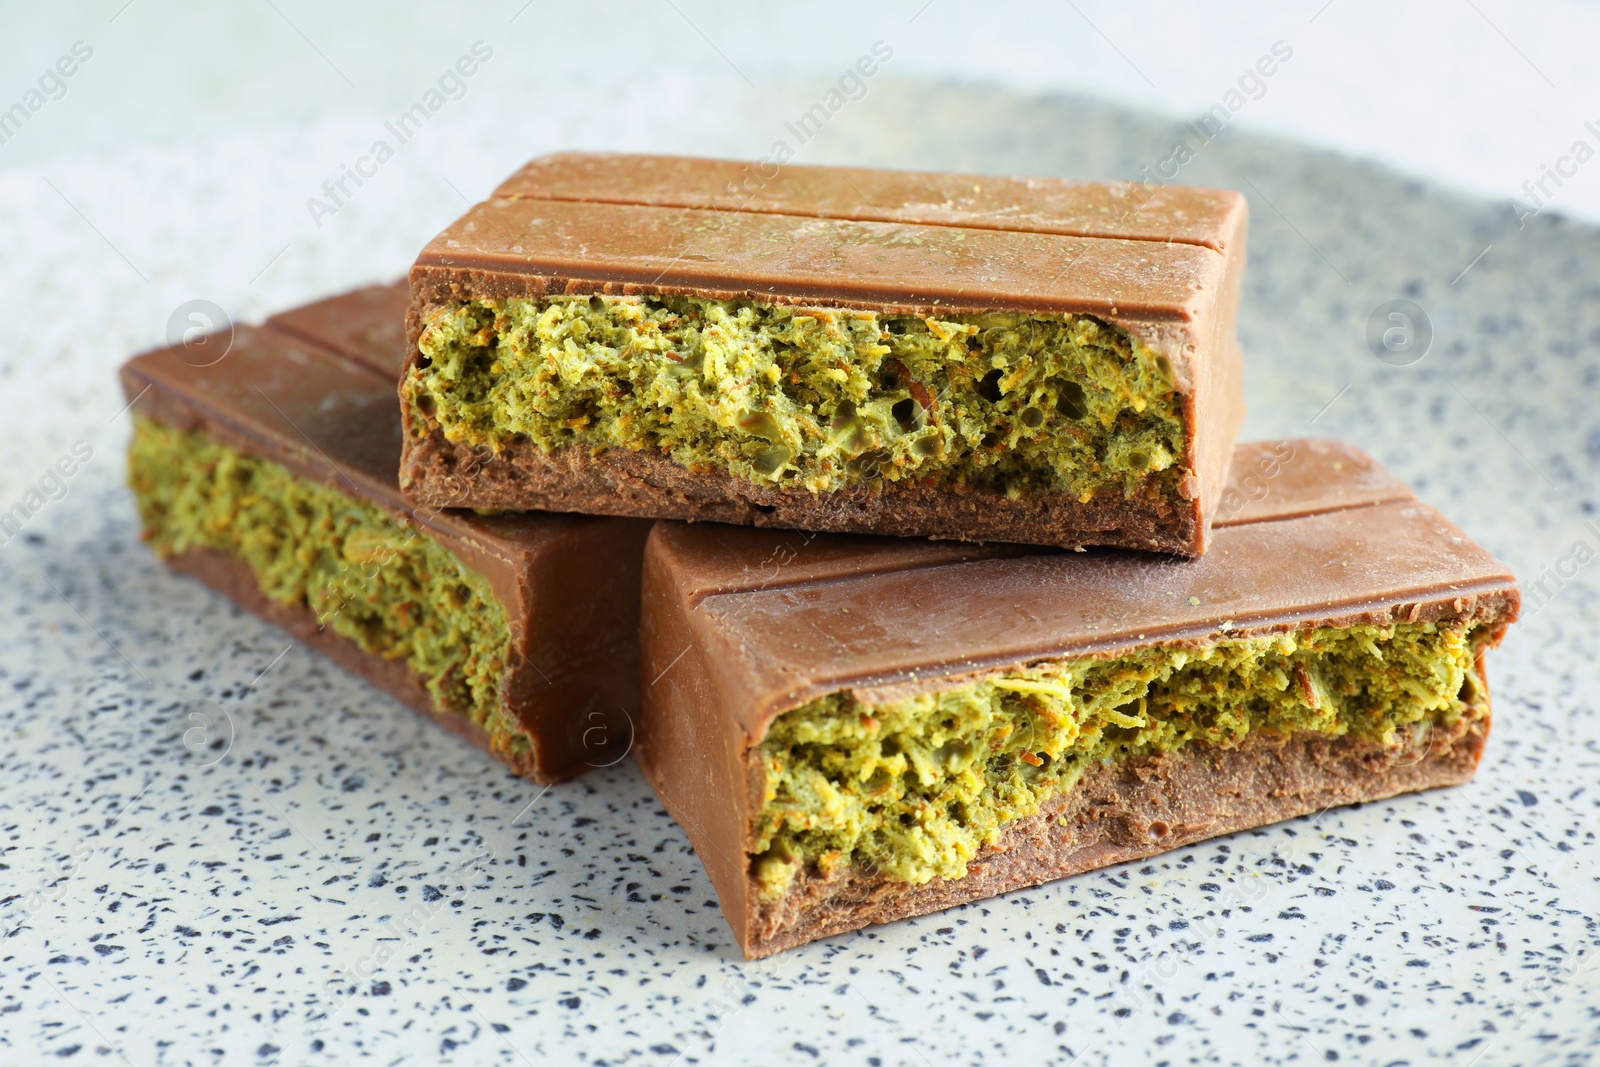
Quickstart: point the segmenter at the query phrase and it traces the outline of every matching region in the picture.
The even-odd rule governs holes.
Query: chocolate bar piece
[[[658,523],[645,553],[640,766],[703,860],[740,945],[752,959],[865,925],[916,915],[1325,808],[1468,780],[1480,759],[1491,719],[1483,658],[1515,618],[1521,597],[1511,573],[1362,453],[1336,443],[1301,440],[1240,446],[1211,549],[1201,560],[1158,559],[1114,550],[1080,553]]]
[[[554,515],[485,516],[412,506],[400,495],[397,479],[401,435],[394,379],[405,350],[396,328],[405,298],[403,287],[365,289],[277,316],[264,328],[238,327],[222,359],[181,346],[142,354],[123,365],[122,380],[136,416],[129,471],[147,538],[174,569],[192,575],[439,722],[487,747],[519,773],[547,783],[620,759],[631,743],[636,706],[638,581],[647,523],[638,520]]]
[[[1202,553],[1243,409],[1234,325],[1245,255],[1246,203],[1236,192],[785,165],[768,178],[736,163],[652,156],[564,155],[535,160],[430,243],[411,269],[410,358],[400,383],[406,435],[401,481],[410,499],[437,506],[536,508],[852,532]]]

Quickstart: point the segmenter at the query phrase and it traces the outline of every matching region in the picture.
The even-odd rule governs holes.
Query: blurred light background
[[[1254,0],[1206,5],[1098,0],[1043,3],[900,0],[889,3],[826,2],[764,7],[700,0],[572,5],[545,0],[436,5],[256,0],[218,6],[155,0],[109,0],[10,8],[0,38],[0,106],[10,106],[78,39],[95,49],[65,97],[48,105],[0,149],[0,169],[141,145],[225,143],[317,128],[328,131],[326,168],[362,147],[372,127],[409,105],[476,39],[490,44],[495,56],[439,129],[428,131],[434,163],[472,194],[535,152],[557,145],[650,148],[756,156],[766,152],[788,109],[804,106],[877,39],[894,48],[888,76],[1095,95],[1188,117],[1210,108],[1276,40],[1293,47],[1293,59],[1236,118],[1242,127],[1282,133],[1496,197],[1515,196],[1580,138],[1600,139],[1583,124],[1600,121],[1600,71],[1592,57],[1600,32],[1600,6],[1568,0]],[[1600,219],[1600,168],[1574,178],[1554,200],[1561,211]],[[819,159],[839,152],[823,142],[812,150]]]

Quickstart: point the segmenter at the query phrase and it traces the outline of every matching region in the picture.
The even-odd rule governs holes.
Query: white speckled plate
[[[316,183],[284,193],[253,174],[314,143],[318,175],[347,140],[313,128],[0,175],[0,289],[7,340],[0,367],[14,424],[0,473],[0,509],[20,500],[80,440],[93,455],[0,551],[0,1063],[130,1063],[858,1063],[881,1064],[1217,1062],[1579,1063],[1600,1037],[1596,599],[1600,551],[1600,232],[1543,215],[1521,229],[1502,205],[1466,200],[1346,159],[1228,132],[1200,150],[1180,180],[1242,188],[1254,212],[1244,318],[1251,436],[1334,434],[1368,449],[1532,582],[1529,617],[1489,662],[1498,715],[1484,767],[1470,786],[1324,814],[994,900],[809,946],[758,966],[741,962],[698,863],[631,764],[541,792],[190,581],[170,576],[140,543],[121,471],[126,425],[112,372],[128,349],[158,338],[169,309],[201,296],[256,314],[402,271],[414,246],[461,205],[436,182],[389,185],[314,233],[298,205]],[[1085,101],[883,79],[865,104],[806,160],[1120,178],[1170,154],[1179,126]],[[1432,336],[1422,357],[1376,358],[1366,339],[1374,310],[1397,298],[1421,308]],[[220,743],[195,757],[180,735],[210,722]]]

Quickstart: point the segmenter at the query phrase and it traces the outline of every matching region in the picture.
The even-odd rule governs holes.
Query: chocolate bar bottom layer
[[[315,612],[306,604],[284,604],[265,595],[249,565],[240,558],[216,549],[196,548],[162,558],[172,570],[192,576],[246,610],[267,620],[299,641],[338,663],[341,667],[383,689],[414,710],[477,745],[486,752],[492,752],[489,734],[464,714],[437,714],[423,677],[398,658],[388,658],[367,653],[355,641],[319,624]],[[531,750],[522,755],[507,751],[494,754],[520,776],[533,777],[534,761]]]
[[[923,914],[1170,850],[1210,838],[1342,805],[1465,782],[1472,777],[1484,750],[1490,723],[1486,714],[1447,726],[1422,726],[1396,746],[1350,737],[1251,734],[1233,748],[1194,744],[1177,751],[1095,768],[1069,793],[1052,798],[1041,811],[1008,827],[996,844],[983,847],[963,878],[912,884],[849,866],[825,877],[813,871],[800,875],[782,898],[766,901],[752,878],[747,898],[755,903],[746,942],[749,958],[760,958],[833,934]]]
[[[661,453],[616,448],[594,453],[578,446],[547,452],[535,444],[509,443],[498,453],[450,441],[438,430],[408,446],[400,473],[409,499],[428,506],[563,511],[805,529],[809,531],[901,535],[910,528],[941,538],[1058,545],[1067,548],[1101,545],[1196,555],[1197,521],[1194,506],[1175,508],[1167,501],[1104,494],[1085,502],[1059,494],[1060,507],[1045,507],[1045,496],[1012,500],[1000,493],[957,484],[935,484],[906,480],[816,494],[804,489],[772,489],[719,470],[690,471]]]

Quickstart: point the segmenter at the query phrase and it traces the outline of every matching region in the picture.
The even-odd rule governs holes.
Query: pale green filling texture
[[[1486,692],[1475,668],[1483,630],[1460,625],[1405,623],[1387,627],[1328,628],[1217,643],[1205,648],[1153,647],[1106,658],[1080,658],[1019,668],[958,687],[882,705],[863,706],[849,692],[833,694],[780,715],[759,749],[765,766],[766,799],[757,821],[752,872],[765,896],[778,897],[807,865],[825,875],[846,863],[910,883],[963,877],[982,845],[996,843],[1004,826],[1037,813],[1050,796],[1070,792],[1088,767],[1202,743],[1231,747],[1253,732],[1359,737],[1395,745],[1397,730],[1417,723],[1448,724],[1482,711]]]
[[[136,420],[129,458],[130,478],[148,541],[165,557],[205,548],[232,554],[247,563],[267,597],[281,604],[310,607],[321,624],[358,643],[365,652],[404,660],[424,681],[439,712],[465,715],[488,732],[495,751],[517,756],[531,752],[532,740],[518,721],[501,708],[500,687],[511,647],[504,609],[485,580],[432,538],[372,503],[294,474],[284,467],[219,444],[199,432],[184,432],[142,417]]]
[[[816,493],[912,478],[1001,489],[1014,498],[1042,492],[1068,493],[1086,502],[1099,493],[1172,499],[1183,472],[1185,425],[1170,363],[1122,330],[1091,318],[991,314],[920,317],[682,297],[591,297],[479,300],[447,306],[433,315],[420,336],[421,359],[401,383],[411,402],[413,435],[424,436],[437,427],[449,441],[498,450],[528,441],[547,451],[570,447],[657,450],[691,469],[719,469],[764,486],[803,487]]]

